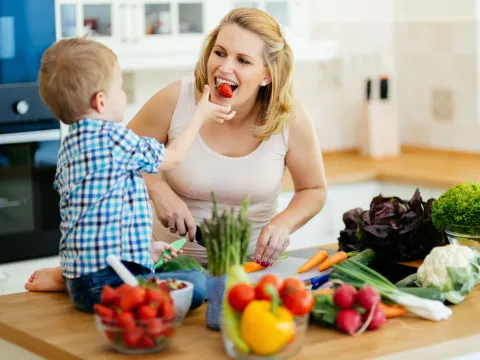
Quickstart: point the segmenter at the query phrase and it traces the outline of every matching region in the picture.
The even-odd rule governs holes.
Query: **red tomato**
[[[255,291],[254,287],[248,284],[241,283],[234,286],[229,290],[228,295],[228,303],[234,310],[239,312],[243,312],[245,308],[251,301],[255,300]]]
[[[272,274],[269,274],[265,275],[261,278],[259,283],[255,286],[256,299],[261,300],[270,300],[270,296],[265,290],[265,286],[269,284],[273,285],[277,290],[278,291],[280,291],[282,284],[281,280],[276,276]]]
[[[292,294],[287,295],[283,299],[284,306],[294,315],[298,316],[302,316],[307,314],[311,312],[313,308],[314,304],[314,300],[313,296],[310,292],[305,290],[306,291],[298,291]]]
[[[280,290],[280,295],[282,298],[287,295],[292,294],[298,291],[305,291],[306,289],[305,283],[296,278],[288,278],[283,281],[283,282],[282,286]]]

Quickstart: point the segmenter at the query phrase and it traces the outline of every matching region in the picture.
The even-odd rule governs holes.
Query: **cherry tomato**
[[[234,311],[243,312],[245,308],[251,301],[255,300],[255,290],[253,286],[246,284],[241,283],[234,286],[229,290],[228,295],[228,302]]]
[[[269,274],[265,275],[261,278],[259,283],[255,286],[256,299],[261,300],[270,300],[270,296],[265,290],[265,286],[269,284],[273,285],[276,289],[280,292],[280,291],[282,284],[281,280],[276,276],[272,274]]]
[[[280,295],[282,298],[287,295],[292,294],[298,291],[305,291],[306,289],[305,283],[296,278],[288,278],[283,281],[283,282],[282,286],[280,290]]]
[[[283,301],[284,305],[293,315],[300,316],[306,315],[312,311],[314,304],[314,300],[313,296],[310,292],[306,290],[302,291],[301,290],[294,293],[284,296]]]

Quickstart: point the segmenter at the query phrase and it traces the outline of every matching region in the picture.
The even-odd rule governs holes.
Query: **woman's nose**
[[[220,67],[220,70],[224,72],[229,73],[233,71],[234,63],[234,59],[229,57],[227,57],[226,59],[225,57]]]

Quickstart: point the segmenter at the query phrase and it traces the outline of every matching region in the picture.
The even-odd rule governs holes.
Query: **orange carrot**
[[[260,265],[255,262],[246,262],[244,265],[244,271],[248,273],[253,272],[259,271],[265,269],[266,267]]]
[[[392,318],[401,316],[407,313],[406,309],[398,305],[394,304],[388,304],[380,303],[379,306],[384,312],[386,318]]]
[[[328,252],[325,250],[321,250],[316,253],[306,262],[297,270],[297,274],[303,273],[317,266],[328,258]]]
[[[328,270],[333,264],[337,264],[343,261],[348,259],[348,255],[347,253],[343,251],[339,251],[333,255],[329,258],[322,262],[318,268],[318,270],[322,272]]]

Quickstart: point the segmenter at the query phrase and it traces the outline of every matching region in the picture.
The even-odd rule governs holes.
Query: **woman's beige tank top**
[[[285,169],[285,159],[288,147],[288,128],[283,133],[272,136],[268,141],[264,141],[251,153],[242,157],[227,157],[213,151],[204,143],[199,134],[184,161],[179,167],[164,173],[166,180],[171,187],[186,204],[199,226],[204,219],[211,217],[212,207],[212,201],[211,192],[215,192],[220,212],[233,207],[238,212],[242,201],[248,194],[250,203],[248,216],[252,223],[252,234],[249,254],[253,254],[257,239],[263,226],[267,224],[275,215],[277,211],[277,199]],[[182,78],[181,92],[169,128],[167,145],[176,138],[182,129],[189,121],[196,105],[194,77]],[[179,238],[179,234],[173,234],[154,217],[154,239],[158,241],[172,242]],[[204,248],[195,243],[187,242],[183,249],[185,255],[192,256],[202,263],[206,263],[207,255]]]

